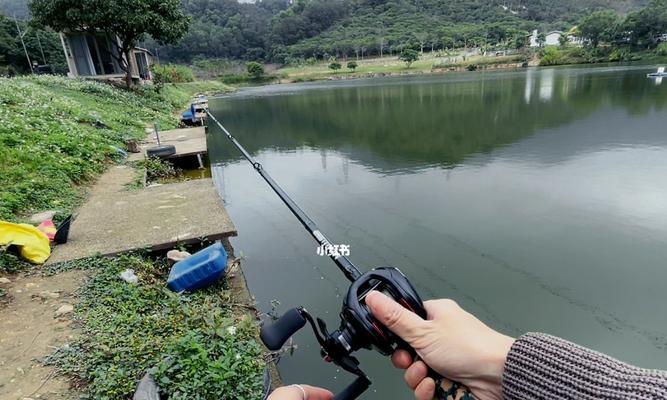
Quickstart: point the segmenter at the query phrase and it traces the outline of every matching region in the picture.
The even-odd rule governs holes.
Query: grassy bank
[[[114,160],[119,157],[118,149],[124,149],[126,139],[144,139],[146,125],[156,121],[165,129],[177,126],[178,120],[175,111],[184,106],[193,94],[203,92],[219,92],[230,90],[230,86],[214,81],[208,81],[176,84],[166,84],[159,88],[146,86],[130,91],[99,82],[50,76],[33,76],[16,78],[0,78],[0,220],[23,222],[31,213],[56,209],[59,218],[72,212],[82,201],[86,186]],[[21,265],[16,257],[4,253],[0,247],[0,271],[13,271]]]
[[[173,111],[185,105],[194,93],[215,90],[223,91],[229,87],[218,82],[197,82],[182,84],[166,85],[159,91],[148,87],[130,91],[119,89],[103,83],[46,76],[6,79],[0,77],[0,220],[18,221],[31,212],[55,209],[68,214],[82,199],[82,187],[103,171],[108,162],[116,157],[118,152],[113,146],[123,149],[127,138],[141,139],[145,136],[144,127],[157,120],[163,128],[173,128],[179,123]]]
[[[440,55],[426,53],[408,67],[406,63],[400,60],[396,56],[358,60],[353,60],[358,64],[354,70],[346,68],[348,62],[340,61],[342,68],[335,72],[329,68],[329,62],[321,62],[310,65],[292,66],[279,69],[274,73],[285,81],[295,82],[328,79],[339,79],[374,76],[379,75],[395,75],[422,74],[436,72],[443,72],[443,70],[466,70],[469,66],[473,65],[475,69],[481,69],[511,64],[514,65],[523,63],[527,58],[523,55],[499,56],[475,56],[463,58],[457,55]]]
[[[59,349],[47,359],[47,363],[55,366],[79,385],[81,390],[93,399],[131,399],[137,382],[149,370],[164,395],[171,399],[261,399],[263,370],[262,351],[255,339],[256,325],[245,309],[234,305],[237,301],[221,282],[216,286],[189,294],[178,294],[166,289],[166,279],[169,269],[163,258],[155,260],[137,256],[121,256],[114,258],[95,258],[59,265],[57,272],[67,269],[82,268],[90,270],[93,276],[79,291],[79,301],[74,314],[82,332],[73,342]],[[138,284],[129,284],[117,277],[126,268],[133,268],[139,279]]]

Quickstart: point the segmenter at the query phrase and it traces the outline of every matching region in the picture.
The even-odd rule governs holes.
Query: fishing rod
[[[390,267],[376,267],[363,274],[347,257],[335,252],[326,253],[351,282],[340,314],[341,322],[339,328],[330,334],[325,323],[321,318],[314,318],[304,307],[297,307],[290,310],[272,324],[261,326],[260,338],[269,350],[276,351],[280,350],[290,337],[309,323],[321,348],[321,353],[325,361],[332,362],[348,372],[356,376],[355,380],[340,393],[335,396],[333,400],[355,400],[371,386],[371,380],[359,367],[359,361],[351,354],[363,348],[375,350],[386,356],[391,355],[398,348],[408,350],[415,357],[415,351],[404,341],[385,327],[374,318],[365,303],[365,297],[372,290],[380,291],[392,298],[407,309],[426,319],[427,313],[420,297],[412,285],[398,268]],[[217,125],[281,199],[318,243],[326,249],[333,245],[320,230],[315,223],[289,196],[273,179],[260,163],[256,161],[238,141],[210,112],[206,110],[209,118]],[[439,375],[434,370],[429,370],[429,374],[436,382],[436,399],[443,400],[449,399],[464,400],[473,399],[468,389]]]
[[[218,126],[239,150],[247,160],[251,163],[254,168],[292,212],[319,244],[325,248],[331,247],[331,242],[321,232],[314,221],[300,208],[278,184],[273,179],[260,163],[256,161],[227,129],[207,110],[208,115]],[[331,251],[328,255],[344,274],[348,280],[352,282],[359,278],[362,274],[346,256]]]

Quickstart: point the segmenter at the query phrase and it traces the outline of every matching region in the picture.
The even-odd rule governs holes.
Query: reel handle
[[[352,400],[356,399],[368,389],[371,383],[366,377],[362,376],[358,377],[349,385],[341,392],[335,395],[334,400]]]
[[[299,311],[299,308],[293,308],[288,311],[276,321],[270,324],[262,326],[260,330],[260,338],[267,348],[272,351],[277,351],[281,349],[285,343],[292,335],[305,326],[306,320]]]

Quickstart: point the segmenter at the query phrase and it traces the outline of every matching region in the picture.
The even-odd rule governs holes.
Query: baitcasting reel
[[[335,397],[335,400],[349,400],[356,399],[370,386],[371,382],[364,372],[359,368],[359,362],[351,353],[363,348],[376,350],[384,355],[390,355],[398,348],[410,350],[409,345],[374,319],[364,301],[366,295],[373,290],[382,292],[422,318],[426,318],[426,311],[419,296],[409,281],[398,269],[391,267],[378,267],[364,274],[352,283],[345,298],[340,316],[341,320],[339,328],[332,333],[328,332],[325,322],[319,318],[315,321],[311,315],[302,307],[291,309],[273,324],[262,326],[260,336],[265,345],[272,351],[278,351],[290,337],[309,322],[321,347],[322,355],[326,361],[334,363],[357,377],[351,384]],[[437,398],[445,399],[448,394],[441,387],[441,378],[435,376],[438,389]],[[451,394],[456,393],[457,386]]]

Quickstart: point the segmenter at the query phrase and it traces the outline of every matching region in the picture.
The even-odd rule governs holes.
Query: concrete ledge
[[[100,180],[91,192],[90,198],[79,210],[75,220],[72,224],[68,243],[56,246],[52,255],[48,262],[50,264],[89,257],[97,254],[110,255],[141,249],[157,250],[171,248],[180,243],[197,243],[202,237],[213,240],[237,235],[237,231],[229,217],[211,179],[202,179],[132,190],[126,189],[119,190],[117,180],[125,181],[128,173],[133,173],[131,168],[113,167]]]

